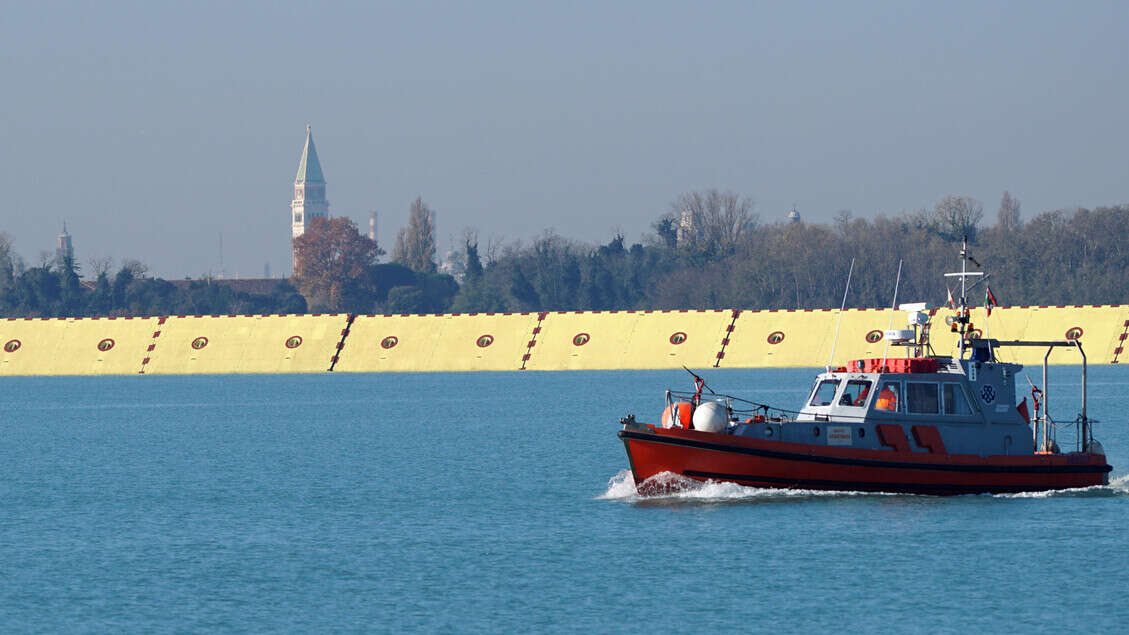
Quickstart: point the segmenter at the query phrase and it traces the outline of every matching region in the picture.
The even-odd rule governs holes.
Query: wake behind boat
[[[727,481],[756,487],[933,494],[1000,493],[1052,490],[1107,485],[1111,469],[1100,443],[1094,440],[1086,409],[1086,358],[1080,341],[1003,341],[979,338],[970,323],[965,278],[982,274],[967,271],[967,246],[961,249],[961,273],[961,292],[955,315],[945,319],[960,336],[957,356],[932,356],[925,333],[929,318],[924,304],[902,305],[914,329],[885,331],[888,342],[904,350],[904,357],[861,359],[819,374],[802,409],[790,411],[728,395],[704,394],[705,381],[695,375],[694,392],[668,392],[660,424],[639,423],[632,414],[622,419],[619,435],[625,446],[636,487],[644,488],[649,478],[668,472],[699,480]],[[1022,365],[998,361],[996,351],[1015,346],[1076,349],[1081,361],[1081,411],[1075,420],[1073,450],[1063,453],[1057,440],[1058,423],[1048,413],[1047,363],[1044,357],[1042,390],[1032,386],[1033,416],[1024,400],[1016,402],[1016,384]]]

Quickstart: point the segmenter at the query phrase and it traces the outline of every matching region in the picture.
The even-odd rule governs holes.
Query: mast
[[[961,272],[946,273],[944,277],[960,277],[960,287],[959,310],[956,320],[960,335],[958,342],[958,358],[963,358],[965,348],[966,334],[970,320],[967,298],[967,288],[966,279],[971,276],[983,276],[984,272],[971,272],[967,270],[967,263],[971,258],[968,253],[966,236],[963,236],[960,254]],[[978,263],[973,260],[974,265]]]

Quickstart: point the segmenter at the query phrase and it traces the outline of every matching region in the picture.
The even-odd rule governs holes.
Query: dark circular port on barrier
[[[671,344],[675,345],[679,345],[685,342],[688,337],[686,333],[682,332],[675,332],[670,336],[669,340]]]
[[[573,337],[572,342],[574,346],[582,346],[590,341],[590,335],[586,333],[579,333]]]
[[[1065,335],[1065,339],[1072,341],[1078,340],[1082,336],[1084,331],[1081,327],[1072,327],[1066,331]]]
[[[300,336],[295,335],[288,338],[285,342],[286,348],[290,349],[294,349],[298,347],[302,344],[303,340]]]
[[[878,330],[870,330],[865,336],[865,340],[869,343],[873,344],[878,342],[882,340],[883,336],[882,331]]]
[[[390,349],[394,347],[398,344],[398,338],[395,336],[389,336],[384,338],[381,342],[381,347],[385,349]]]
[[[494,341],[493,335],[488,334],[483,334],[476,340],[476,344],[478,347],[483,348],[490,346]]]
[[[785,334],[781,331],[774,331],[768,335],[767,340],[766,340],[769,344],[774,345],[781,343],[785,338]]]
[[[200,336],[194,339],[191,343],[191,347],[196,350],[202,349],[208,345],[208,338]]]
[[[821,436],[820,435],[820,430],[819,426],[815,426],[813,429],[813,433],[815,437]]]
[[[858,430],[858,434],[859,438],[864,438],[865,436],[865,429],[863,428],[859,428]]]
[[[105,352],[110,350],[114,347],[115,343],[114,339],[106,338],[97,343],[97,347],[99,351]]]
[[[13,353],[17,351],[23,344],[17,339],[12,339],[5,343],[4,350],[9,353]]]

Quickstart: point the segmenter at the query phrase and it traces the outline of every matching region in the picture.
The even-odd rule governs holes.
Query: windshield
[[[866,403],[870,393],[872,382],[868,380],[849,380],[839,401],[840,406],[863,407]]]
[[[825,379],[820,382],[813,392],[810,402],[810,406],[826,406],[831,404],[839,385],[840,380],[836,379]]]

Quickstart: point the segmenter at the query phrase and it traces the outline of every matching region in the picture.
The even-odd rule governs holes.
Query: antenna
[[[852,257],[847,281],[838,318],[839,317],[827,366],[827,370],[830,371],[837,345],[837,341],[841,325],[842,315],[845,308],[845,304],[851,281],[855,259]]]
[[[966,284],[967,278],[971,276],[984,276],[984,272],[967,272],[967,262],[971,260],[975,265],[980,266],[968,253],[967,242],[967,237],[963,236],[960,253],[961,265],[961,271],[954,273],[946,273],[944,277],[959,277],[961,282],[960,308],[957,320],[959,324],[958,357],[963,358],[965,346],[965,336],[969,320],[966,295],[968,288]]]
[[[901,275],[903,261],[900,258],[895,287],[893,303],[891,309],[888,331],[892,329],[893,322],[896,306],[897,308],[897,297],[900,284],[900,273]],[[889,346],[889,338],[887,337],[884,351],[882,364],[883,368],[886,364]]]

